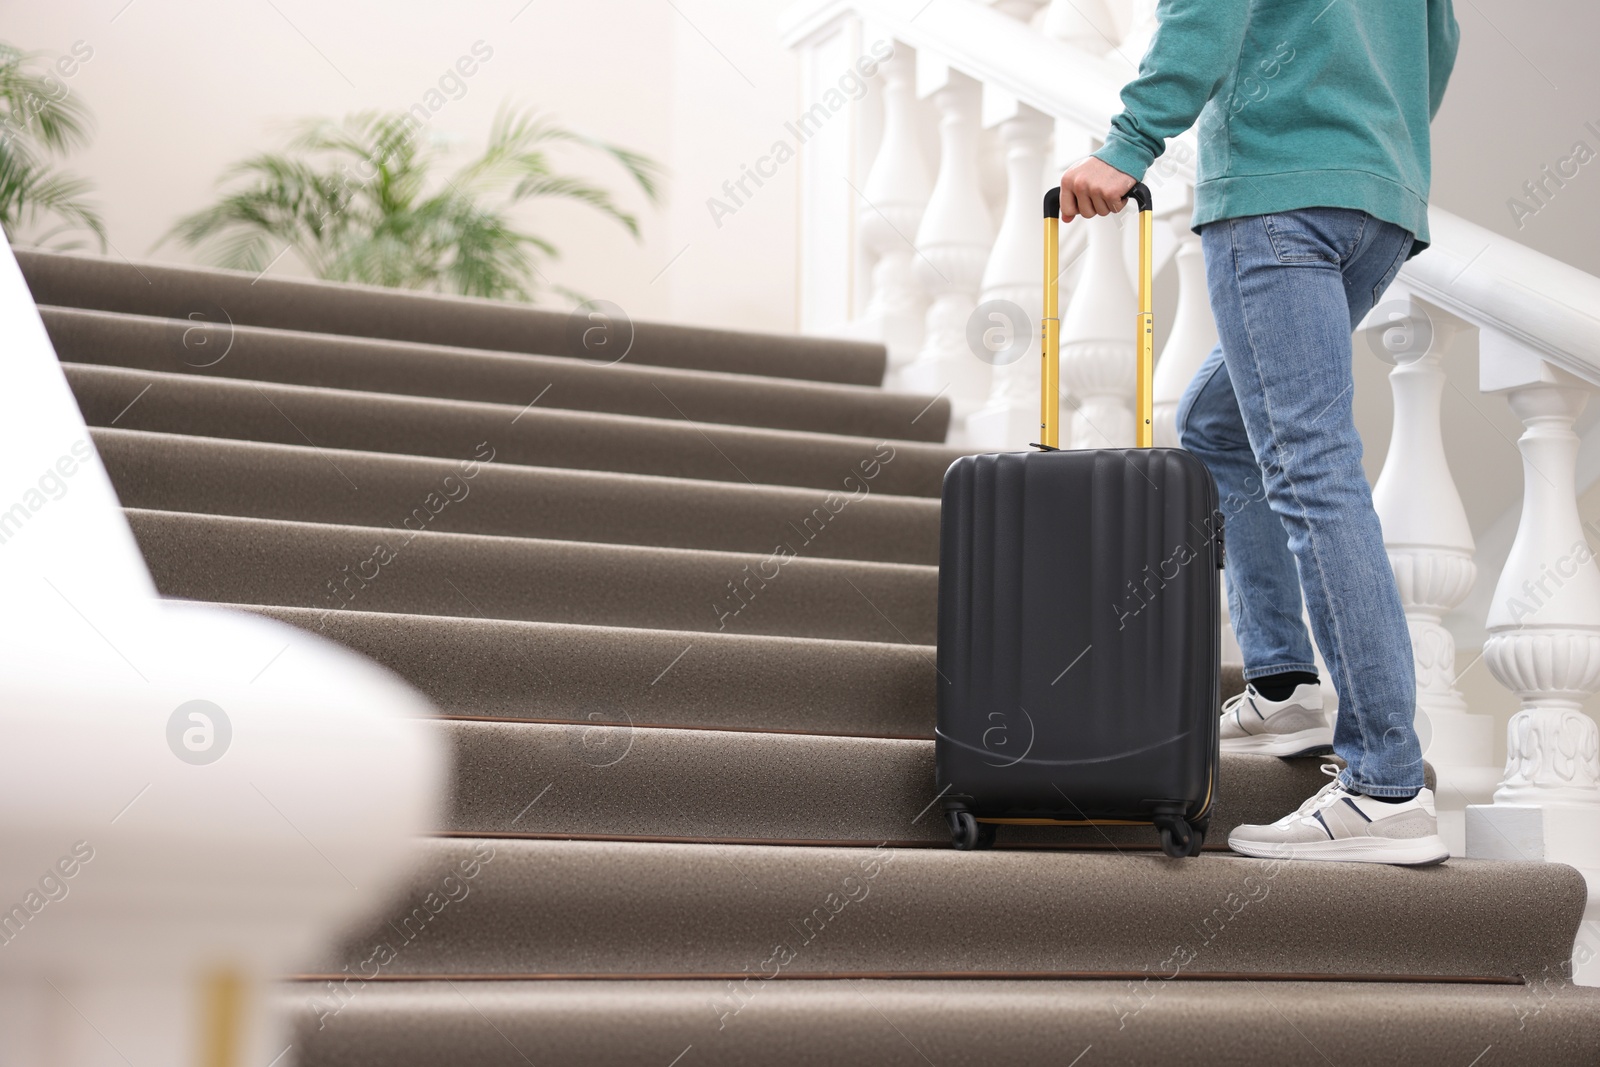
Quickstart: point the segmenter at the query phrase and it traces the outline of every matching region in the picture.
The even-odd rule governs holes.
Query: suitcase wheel
[[[1160,820],[1157,824],[1163,850],[1167,856],[1174,858],[1184,858],[1197,856],[1201,853],[1207,827],[1203,825],[1192,825],[1180,817],[1171,817]]]
[[[966,851],[988,849],[994,845],[997,834],[996,827],[992,824],[979,823],[971,812],[962,810],[946,812],[954,846],[957,850]]]

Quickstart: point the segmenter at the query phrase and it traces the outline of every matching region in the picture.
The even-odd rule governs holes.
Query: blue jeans
[[[1313,631],[1340,697],[1333,748],[1348,765],[1339,778],[1348,789],[1373,796],[1407,796],[1424,785],[1421,750],[1414,727],[1415,679],[1409,632],[1362,464],[1362,444],[1353,422],[1352,331],[1392,281],[1412,247],[1413,235],[1356,209],[1314,208],[1213,222],[1201,230],[1209,294],[1220,340],[1187,389],[1176,414],[1181,443],[1205,462],[1218,483],[1224,516],[1227,592],[1248,678],[1317,668],[1302,616],[1302,589]]]

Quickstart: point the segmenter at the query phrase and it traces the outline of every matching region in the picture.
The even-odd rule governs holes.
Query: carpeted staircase
[[[1583,879],[1566,866],[1455,861],[1427,870],[1244,860],[1223,849],[1229,826],[1281,816],[1324,782],[1316,761],[1225,757],[1209,850],[1192,862],[1165,859],[1147,829],[1005,829],[997,852],[951,851],[932,785],[936,560],[946,403],[878,391],[885,356],[877,346],[637,323],[625,358],[608,365],[579,359],[582,322],[518,306],[21,251],[22,267],[160,590],[268,614],[366,653],[431,697],[456,766],[449,804],[409,893],[280,994],[298,1022],[294,1053],[306,1067],[593,1064],[1056,1064],[1592,1064],[1600,1061],[1600,997],[1562,979],[1585,899]]]

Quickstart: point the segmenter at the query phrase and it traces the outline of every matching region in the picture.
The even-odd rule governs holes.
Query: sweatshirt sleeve
[[[1430,119],[1436,116],[1456,60],[1459,43],[1459,26],[1454,16],[1452,0],[1428,0],[1428,28]]]
[[[1157,13],[1158,28],[1135,76],[1120,92],[1124,110],[1113,119],[1103,147],[1093,155],[1139,181],[1156,157],[1162,153],[1166,141],[1191,127],[1212,95],[1237,66],[1249,18],[1250,0],[1160,0]],[[1447,6],[1449,0],[1434,0]]]

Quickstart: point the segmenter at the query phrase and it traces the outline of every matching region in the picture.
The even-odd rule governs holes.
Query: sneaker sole
[[[1221,752],[1240,754],[1258,754],[1286,757],[1322,755],[1333,752],[1333,730],[1325,727],[1308,729],[1284,734],[1264,734],[1235,738],[1223,738],[1220,742]]]
[[[1448,848],[1440,836],[1432,835],[1427,837],[1407,839],[1373,838],[1352,838],[1290,844],[1267,842],[1236,841],[1230,835],[1229,848],[1243,855],[1255,858],[1375,863],[1413,867],[1424,867],[1439,864],[1449,858]]]

